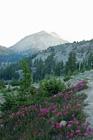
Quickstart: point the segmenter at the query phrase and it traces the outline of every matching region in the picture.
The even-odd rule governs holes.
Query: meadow
[[[83,109],[85,105],[84,100],[87,96],[83,93],[79,95],[77,95],[77,91],[87,88],[87,81],[83,81],[79,83],[72,87],[68,87],[64,84],[59,81],[53,80],[43,82],[38,89],[34,88],[30,90],[24,94],[21,94],[21,97],[19,101],[19,93],[15,93],[17,94],[15,96],[14,93],[4,96],[7,97],[1,108],[3,111],[0,118],[0,136],[1,140],[31,140],[29,139],[36,140],[58,140],[63,139],[61,140],[71,139],[80,140],[84,139],[87,140],[91,140],[93,131],[90,126],[90,122],[86,122],[86,117],[87,117],[83,110]],[[15,98],[14,103],[10,103],[13,98]],[[10,105],[13,104],[10,108],[11,109],[5,107]],[[23,98],[24,96],[24,100],[22,100]]]

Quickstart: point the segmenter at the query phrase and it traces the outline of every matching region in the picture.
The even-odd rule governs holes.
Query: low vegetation
[[[0,136],[1,140],[31,140],[29,139],[36,140],[58,140],[63,139],[61,140],[72,139],[80,139],[91,140],[91,135],[93,131],[89,126],[91,122],[86,122],[86,116],[83,111],[83,107],[85,106],[84,101],[85,97],[87,96],[83,93],[77,96],[77,91],[87,88],[87,81],[83,81],[79,83],[72,87],[65,85],[65,83],[55,79],[56,78],[49,78],[42,81],[41,80],[40,86],[37,90],[33,85],[32,87],[31,76],[29,72],[28,67],[22,60],[22,64],[24,64],[23,69],[23,77],[20,89],[16,89],[16,91],[12,90],[11,92],[6,91],[8,90],[3,89],[3,96],[5,101],[1,104],[1,108],[0,108],[2,112],[0,118]],[[26,75],[27,77],[29,74],[28,80],[24,80]],[[24,86],[27,85],[26,87]]]

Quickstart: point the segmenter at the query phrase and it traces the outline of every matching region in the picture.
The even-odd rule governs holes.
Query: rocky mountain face
[[[19,53],[22,52],[32,50],[30,51],[35,51],[44,50],[48,48],[49,46],[53,46],[61,44],[67,43],[68,41],[63,40],[60,36],[53,32],[51,33],[44,31],[40,31],[40,32],[27,36],[14,45],[9,48],[9,49]]]
[[[89,40],[91,41],[86,41],[76,42],[63,44],[52,47],[50,47],[47,49],[43,51],[36,56],[37,57],[33,59],[33,63],[35,59],[39,59],[41,58],[44,62],[46,58],[50,55],[52,54],[50,53],[54,53],[54,58],[56,62],[61,61],[65,62],[64,63],[64,65],[67,60],[68,60],[69,54],[70,52],[74,52],[76,53],[76,57],[78,62],[82,62],[83,60],[87,60],[88,57],[91,52],[93,55],[93,40]]]

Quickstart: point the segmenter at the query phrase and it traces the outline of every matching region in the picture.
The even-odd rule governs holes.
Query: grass
[[[15,107],[10,110],[4,111],[0,120],[0,136],[1,140],[52,140],[60,140],[60,139],[64,140],[68,139],[81,140],[83,139],[88,140],[92,140],[91,135],[93,132],[90,127],[89,127],[90,123],[91,122],[86,122],[86,116],[83,111],[84,104],[84,100],[86,97],[85,93],[78,95],[75,93],[78,91],[84,89],[88,86],[87,85],[86,81],[82,81],[75,86],[73,87],[67,88],[63,91],[51,96],[47,96],[47,95],[51,95],[46,92],[41,90],[36,91],[34,95],[29,94],[26,98],[27,98],[27,101],[21,106]],[[66,125],[61,125],[62,120],[66,122]]]

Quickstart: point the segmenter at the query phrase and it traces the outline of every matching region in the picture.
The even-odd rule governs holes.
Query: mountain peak
[[[33,49],[44,50],[51,46],[53,46],[63,44],[69,42],[67,41],[62,39],[60,36],[53,32],[48,32],[44,30],[43,29],[42,31],[32,34],[28,36],[27,36],[11,47],[10,48],[11,50],[19,52],[28,51],[26,50]]]
[[[37,35],[42,34],[40,35],[48,33],[47,31],[43,30],[34,34],[39,34]]]

